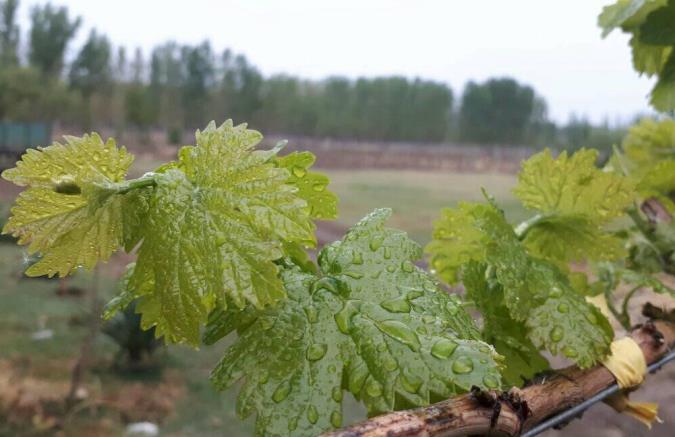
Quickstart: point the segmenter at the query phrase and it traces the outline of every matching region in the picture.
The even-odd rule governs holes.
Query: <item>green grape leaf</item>
[[[645,171],[637,186],[638,191],[642,199],[656,198],[671,214],[675,215],[675,159],[668,159],[659,162],[649,168],[649,170]]]
[[[336,195],[327,189],[329,181],[328,177],[320,173],[314,172],[308,170],[314,163],[316,158],[311,152],[294,152],[290,154],[282,157],[278,157],[276,161],[279,167],[287,169],[290,175],[287,183],[298,187],[298,196],[306,201],[310,209],[310,216],[315,219],[328,220],[337,218],[337,205],[338,199]]]
[[[598,24],[603,30],[603,37],[607,36],[613,29],[620,27],[625,29],[629,29],[640,25],[651,12],[666,5],[667,0],[619,0],[615,3],[604,7],[598,19]]]
[[[133,159],[124,148],[117,148],[112,138],[105,142],[95,133],[81,138],[65,137],[66,144],[57,143],[37,150],[29,149],[15,167],[2,173],[3,178],[18,185],[27,187],[19,196],[12,210],[12,216],[4,226],[3,232],[19,238],[19,244],[28,244],[29,253],[40,253],[42,258],[25,272],[30,276],[55,275],[65,276],[81,265],[89,270],[99,261],[105,261],[135,230],[137,224],[125,214],[127,201],[136,204],[138,199],[116,193],[113,187],[124,180],[125,175]]]
[[[505,358],[502,373],[506,385],[519,387],[539,373],[549,369],[549,363],[541,354],[539,350],[527,336],[527,328],[523,322],[519,322],[512,319],[504,302],[504,296],[500,285],[493,281],[489,283],[486,274],[487,269],[485,264],[470,261],[463,277],[463,282],[466,289],[466,297],[473,302],[483,315],[482,337],[487,342],[493,345],[499,354]]]
[[[628,159],[640,167],[653,165],[664,159],[675,159],[675,120],[669,119],[658,121],[646,118],[629,129],[629,131],[622,144],[623,151]],[[641,174],[647,171],[641,171]]]
[[[661,46],[671,46],[675,45],[675,2],[669,1],[666,6],[654,10],[649,14],[641,25],[639,35],[640,41],[646,44]]]
[[[564,151],[555,160],[547,149],[524,162],[519,178],[519,184],[513,191],[526,207],[537,210],[540,215],[516,230],[532,253],[562,264],[572,261],[582,261],[586,259],[616,259],[624,254],[621,240],[604,231],[602,225],[623,214],[634,198],[634,184],[630,179],[616,173],[602,171],[595,166],[598,151],[582,149],[570,157]]]
[[[273,159],[278,150],[262,151],[253,150],[262,137],[258,132],[246,129],[246,125],[233,126],[230,120],[218,128],[213,123],[196,135],[197,145],[182,148],[177,164],[155,175],[155,187],[149,200],[148,212],[142,225],[143,240],[140,245],[137,263],[129,285],[140,299],[136,310],[143,314],[142,323],[144,327],[156,326],[156,332],[172,342],[199,343],[199,328],[218,301],[225,302],[226,296],[240,308],[249,302],[258,308],[271,304],[285,295],[275,261],[283,256],[283,241],[314,245],[314,226],[308,214],[306,202],[296,195],[296,189],[288,182],[289,172],[275,165]]]
[[[675,52],[671,52],[671,53],[660,74],[657,82],[651,92],[650,104],[659,111],[670,111],[675,109]]]
[[[653,46],[642,43],[639,38],[639,33],[635,33],[630,42],[632,53],[633,65],[635,70],[650,77],[661,72],[669,57],[673,50],[673,47],[663,46]]]
[[[431,255],[430,263],[434,273],[450,285],[459,282],[460,267],[470,260],[481,260],[485,258],[486,249],[484,235],[482,231],[474,226],[476,218],[474,214],[476,207],[472,204],[461,202],[457,209],[445,208],[441,211],[441,218],[435,221],[431,242],[425,248],[425,252]]]
[[[352,228],[342,240],[324,247],[319,256],[320,275],[308,273],[291,264],[286,264],[280,272],[289,298],[254,313],[229,313],[222,311],[212,317],[206,333],[209,343],[237,329],[238,337],[211,375],[217,388],[224,389],[244,379],[238,401],[238,413],[243,416],[257,412],[256,435],[314,435],[341,426],[343,392],[347,390],[367,405],[370,414],[392,410],[400,402],[415,405],[429,404],[432,395],[445,397],[468,390],[474,385],[485,388],[500,387],[499,371],[495,360],[500,358],[489,345],[481,341],[477,330],[458,298],[443,291],[430,276],[413,264],[422,251],[405,233],[383,227],[390,210],[376,210]]]
[[[465,214],[473,220],[473,227],[479,231],[476,238],[485,248],[484,257],[475,256],[469,261],[485,263],[494,283],[498,284],[503,294],[502,302],[508,311],[509,317],[515,321],[524,323],[527,328],[527,337],[536,348],[545,348],[553,353],[576,354],[573,358],[581,367],[587,367],[602,358],[607,350],[612,337],[612,330],[607,320],[584,300],[584,296],[573,288],[568,278],[555,264],[531,255],[506,220],[502,212],[492,205],[466,204],[456,214]],[[546,315],[546,311],[556,310],[558,304],[564,304],[576,311],[594,316],[585,317],[575,314],[569,323],[562,323],[566,316],[562,312],[558,315]],[[480,308],[485,318],[492,317],[493,307]],[[467,265],[460,265],[458,271],[463,272]],[[545,325],[544,320],[557,323]],[[564,333],[558,334],[562,328],[568,329]],[[456,220],[465,226],[465,220]],[[463,242],[460,251],[469,242]],[[551,331],[557,327],[555,335]]]

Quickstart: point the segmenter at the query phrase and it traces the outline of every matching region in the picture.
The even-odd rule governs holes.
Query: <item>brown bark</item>
[[[548,418],[580,403],[617,382],[605,367],[599,365],[589,369],[583,369],[573,366],[558,371],[549,378],[537,382],[522,389],[512,389],[509,393],[491,392],[476,392],[463,395],[422,408],[385,414],[324,435],[328,437],[467,436],[472,435],[517,436]],[[675,346],[675,324],[665,321],[655,321],[635,328],[630,335],[640,346],[648,365],[660,359]]]

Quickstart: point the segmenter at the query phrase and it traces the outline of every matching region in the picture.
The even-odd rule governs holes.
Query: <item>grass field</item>
[[[236,391],[219,394],[212,389],[208,380],[209,373],[226,347],[225,343],[195,351],[174,345],[158,355],[166,364],[162,374],[122,375],[111,370],[116,346],[106,337],[99,334],[95,344],[94,360],[87,377],[88,401],[92,406],[80,410],[66,421],[65,435],[120,435],[127,421],[150,420],[160,422],[163,435],[188,436],[250,435],[253,419],[242,421],[235,416]],[[20,274],[24,266],[24,251],[11,243],[0,243],[0,364],[5,371],[15,376],[9,383],[22,384],[27,388],[46,387],[51,396],[64,396],[68,388],[69,375],[86,331],[82,318],[86,319],[87,304],[84,298],[57,296],[57,280],[23,279]],[[498,199],[513,221],[523,219],[523,212],[516,205],[510,192],[516,177],[509,175],[448,174],[413,171],[334,171],[329,172],[333,190],[341,197],[339,221],[333,226],[335,233],[350,226],[375,207],[393,207],[394,214],[389,224],[407,231],[414,239],[424,245],[430,237],[432,222],[441,207],[453,206],[460,200],[482,200],[481,186]],[[106,299],[113,294],[116,276],[124,259],[111,261],[114,268],[102,269],[99,294]],[[29,430],[20,420],[16,425],[0,425],[0,435],[52,435],[50,430],[43,433]],[[365,416],[361,407],[350,402],[345,413],[346,420],[354,420]],[[69,284],[85,288],[91,284],[91,274],[81,272]],[[54,334],[52,338],[40,341],[31,339],[31,335],[41,329],[51,329]],[[6,203],[0,210],[6,210]]]

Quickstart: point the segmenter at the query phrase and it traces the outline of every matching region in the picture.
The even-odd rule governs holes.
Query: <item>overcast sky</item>
[[[126,0],[104,1],[80,0],[52,0],[54,4],[68,6],[72,14],[82,15],[84,21],[76,42],[70,49],[71,57],[93,26],[108,35],[115,45],[141,46],[147,54],[154,45],[170,40],[195,44],[207,38],[218,52],[226,47],[245,54],[265,75],[284,72],[308,78],[321,78],[331,75],[357,76],[398,75],[431,79],[448,83],[457,96],[467,81],[484,79],[493,76],[511,76],[534,87],[548,102],[551,116],[558,121],[566,121],[571,113],[588,116],[594,121],[628,119],[636,113],[649,111],[646,96],[652,84],[651,80],[639,77],[632,69],[626,36],[616,32],[603,41],[595,20],[602,7],[614,0],[409,0],[189,0]],[[30,6],[44,1],[23,0],[21,12],[23,29],[27,29]]]

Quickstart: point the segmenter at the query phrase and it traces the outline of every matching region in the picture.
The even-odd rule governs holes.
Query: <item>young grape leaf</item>
[[[640,28],[640,41],[646,44],[660,46],[675,46],[675,2],[670,0],[666,6],[654,10],[647,15]]]
[[[244,378],[238,401],[238,414],[245,416],[257,411],[256,431],[257,435],[314,435],[341,425],[343,391],[347,390],[367,405],[370,414],[391,410],[400,402],[416,405],[429,404],[431,394],[445,397],[468,390],[474,385],[485,388],[500,387],[500,376],[495,360],[499,358],[491,347],[481,341],[472,320],[462,307],[458,298],[440,289],[430,276],[413,264],[422,251],[404,232],[383,227],[390,210],[376,210],[351,229],[343,240],[324,247],[319,256],[320,275],[309,274],[290,264],[284,266],[280,273],[289,297],[276,305],[255,311],[230,309],[211,316],[205,339],[210,343],[234,330],[238,330],[238,338],[212,373],[212,380],[218,388],[224,389]]]
[[[246,129],[246,125],[233,126],[230,120],[218,128],[213,123],[196,135],[197,145],[182,149],[176,164],[165,168],[155,175],[155,187],[149,200],[147,216],[142,224],[142,239],[134,272],[128,284],[140,300],[136,309],[144,315],[142,321],[144,327],[156,326],[157,335],[164,335],[168,341],[198,344],[200,327],[217,301],[225,302],[226,295],[239,307],[249,302],[258,308],[270,304],[284,296],[283,286],[277,274],[278,270],[273,261],[283,256],[282,241],[314,245],[314,226],[308,214],[306,202],[296,194],[296,189],[288,183],[289,171],[276,166],[273,159],[278,149],[267,151],[253,150],[262,137],[258,132]]]
[[[466,214],[473,222],[473,227],[479,231],[475,237],[485,249],[484,253],[472,256],[471,261],[485,264],[503,293],[502,301],[512,319],[527,326],[527,336],[536,348],[545,348],[554,354],[561,352],[573,359],[582,367],[588,367],[602,358],[607,350],[612,337],[612,329],[605,317],[584,300],[583,295],[574,289],[565,274],[554,264],[531,255],[517,237],[512,228],[505,219],[502,212],[492,205],[465,204],[454,214]],[[485,318],[492,317],[493,307],[480,308]],[[452,266],[457,271],[463,272],[467,265]],[[432,256],[437,255],[434,249],[437,245],[430,245]],[[464,241],[460,251],[471,242]],[[453,247],[444,249],[444,252],[451,251]],[[456,220],[464,225],[466,220]]]
[[[55,143],[48,147],[28,150],[16,167],[3,172],[2,177],[18,185],[27,187],[19,196],[12,210],[12,216],[4,226],[3,232],[19,238],[19,244],[28,244],[29,253],[40,253],[43,257],[26,271],[29,276],[56,275],[65,276],[81,265],[89,270],[99,261],[104,261],[121,246],[126,236],[134,233],[137,224],[125,211],[136,208],[139,198],[118,194],[114,187],[122,182],[133,159],[124,148],[117,148],[112,138],[105,142],[95,133],[81,138],[65,137],[66,144]]]
[[[482,337],[485,341],[494,346],[498,353],[504,357],[504,367],[501,372],[506,385],[519,387],[539,373],[549,369],[549,363],[541,354],[539,350],[527,336],[527,328],[525,324],[512,319],[504,302],[504,297],[501,285],[493,280],[488,282],[487,267],[484,263],[469,262],[463,276],[463,282],[466,289],[466,297],[473,302],[483,315]]]
[[[671,52],[670,56],[664,65],[657,82],[651,92],[650,103],[654,108],[660,111],[672,111],[675,107],[675,52]]]
[[[276,161],[280,168],[285,168],[289,171],[290,175],[287,183],[298,187],[298,196],[306,201],[310,209],[310,216],[316,219],[327,220],[337,218],[337,205],[338,199],[336,195],[327,189],[329,181],[328,177],[320,173],[314,172],[308,170],[314,163],[316,158],[311,152],[294,152],[288,155],[276,158]]]
[[[627,30],[630,30],[642,24],[648,15],[651,12],[666,5],[668,0],[619,0],[615,3],[604,7],[598,19],[598,24],[603,30],[603,37],[607,36],[614,29],[620,27]]]
[[[599,263],[595,266],[598,278],[607,290],[614,290],[622,282],[635,287],[650,289],[657,293],[669,294],[675,298],[675,289],[665,284],[654,275],[628,268],[616,263],[605,262]]]
[[[519,178],[519,183],[514,192],[526,207],[537,210],[541,215],[517,230],[530,250],[539,256],[561,263],[591,259],[612,259],[623,255],[621,240],[603,230],[602,225],[621,215],[634,198],[634,186],[630,180],[616,173],[604,172],[596,167],[597,151],[583,149],[570,156],[564,151],[555,160],[547,149],[524,162]]]

